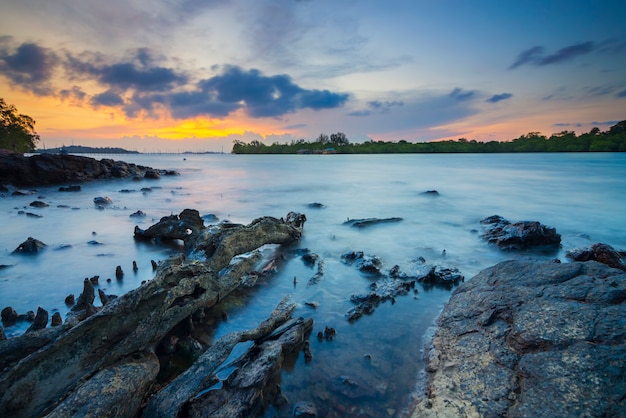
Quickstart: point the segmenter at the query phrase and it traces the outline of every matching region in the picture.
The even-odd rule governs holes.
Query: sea
[[[0,196],[0,309],[9,305],[21,314],[41,308],[65,316],[70,308],[63,302],[68,294],[80,295],[84,279],[99,276],[97,287],[106,293],[120,295],[155,277],[151,261],[159,262],[183,250],[180,245],[136,241],[132,236],[135,226],[146,229],[161,218],[189,208],[199,210],[207,225],[227,221],[246,224],[261,216],[285,217],[291,210],[307,215],[302,238],[294,249],[307,249],[324,262],[322,280],[310,281],[318,269],[302,261],[299,251],[287,250],[276,272],[260,279],[254,287],[234,293],[215,307],[216,317],[208,321],[203,343],[209,344],[229,332],[252,328],[265,319],[284,295],[297,305],[294,315],[315,319],[310,345],[313,358],[308,363],[301,352],[288,357],[274,383],[279,384],[286,401],[282,406],[269,405],[264,416],[290,417],[295,404],[313,402],[320,416],[390,417],[405,416],[424,390],[423,352],[440,313],[454,289],[416,285],[415,290],[379,305],[375,311],[351,322],[347,318],[352,295],[367,293],[376,277],[362,273],[341,257],[352,250],[380,258],[385,273],[395,266],[410,275],[429,265],[457,268],[468,281],[484,268],[509,259],[559,260],[568,263],[567,251],[601,242],[626,251],[626,153],[543,153],[531,154],[274,155],[192,154],[152,155],[148,154],[88,155],[96,159],[110,158],[181,173],[156,180],[100,180],[81,184],[81,192],[59,192],[59,185],[35,188],[31,194],[16,196],[9,192]],[[482,239],[480,219],[497,214],[511,221],[532,220],[554,228],[563,237],[560,249],[528,251],[502,251]],[[28,256],[12,253],[29,236],[48,245],[41,253]],[[345,222],[365,218],[402,218],[397,222],[382,223],[358,229]],[[3,330],[9,338],[23,333],[30,324],[22,321]],[[95,197],[109,197],[113,202],[105,207],[94,204]],[[328,327],[335,330],[334,338],[317,338]],[[122,281],[115,277],[117,265],[125,272]],[[33,201],[46,202],[46,207],[31,207]],[[236,357],[246,348],[243,344],[232,357]],[[145,213],[144,217],[129,216],[139,211]]]

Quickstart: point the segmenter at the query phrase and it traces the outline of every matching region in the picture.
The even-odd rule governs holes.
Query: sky
[[[604,131],[626,117],[626,3],[622,0],[583,1],[571,0],[199,0],[6,0],[0,3],[0,97],[35,120],[43,149],[72,144],[99,147],[121,147],[142,152],[229,151],[234,141],[288,142],[299,139],[313,140],[322,133],[344,132],[351,142],[404,140],[412,142],[465,138],[483,141],[512,139],[533,131],[548,135],[566,130],[580,134],[597,127]]]

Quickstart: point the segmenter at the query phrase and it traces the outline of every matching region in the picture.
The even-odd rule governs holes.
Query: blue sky
[[[626,1],[431,1],[221,0],[110,0],[106,2],[67,0],[9,0],[0,4],[0,96],[37,121],[37,129],[48,147],[74,142],[94,146],[122,146],[135,149],[165,149],[216,150],[237,140],[287,141],[300,138],[313,139],[321,133],[343,132],[354,142],[370,139],[419,141],[455,138],[508,140],[534,130],[548,135],[563,130],[588,131],[595,125],[603,130],[626,116]]]

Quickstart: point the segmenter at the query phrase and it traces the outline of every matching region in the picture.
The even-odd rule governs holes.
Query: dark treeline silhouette
[[[239,154],[355,154],[382,153],[503,153],[526,152],[626,152],[626,120],[620,122],[613,126],[607,131],[602,132],[599,128],[595,127],[589,132],[577,136],[574,131],[563,131],[547,137],[539,132],[531,132],[510,141],[496,141],[482,142],[461,138],[457,140],[452,140],[432,142],[418,142],[414,143],[403,140],[397,141],[368,141],[361,143],[351,143],[345,135],[340,132],[330,135],[322,134],[313,141],[295,140],[290,143],[280,143],[276,142],[270,145],[266,145],[257,140],[246,143],[239,141],[234,141],[232,153]]]

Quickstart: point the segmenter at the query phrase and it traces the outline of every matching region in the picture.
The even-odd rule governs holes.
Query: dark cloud
[[[473,91],[464,91],[463,89],[456,87],[449,95],[449,97],[454,98],[454,99],[459,101],[463,101],[474,98],[477,92]]]
[[[55,53],[34,43],[24,43],[13,49],[9,46],[10,38],[3,38],[3,42],[0,46],[0,73],[14,83],[27,90],[39,95],[46,95],[51,93],[51,88],[49,82],[58,63],[59,59]]]
[[[171,68],[164,67],[157,64],[157,60],[148,48],[141,48],[134,51],[131,56],[122,62],[112,63],[105,63],[106,59],[98,54],[86,54],[68,57],[67,66],[71,73],[83,77],[87,75],[95,78],[111,88],[125,90],[132,89],[143,92],[154,91],[165,91],[187,83],[187,76]]]
[[[360,117],[372,115],[370,114],[373,113],[369,110],[358,110],[356,111],[355,111],[347,113],[348,116]]]
[[[584,125],[581,123],[556,123],[552,125],[555,127],[581,127]]]
[[[104,92],[96,95],[91,98],[90,102],[94,107],[105,106],[110,106],[110,107],[122,105],[124,102],[123,98],[117,93],[110,90]]]
[[[617,93],[616,96],[620,98],[625,98],[626,96],[626,90],[624,90],[622,91]]]
[[[242,107],[241,103],[231,102],[229,103],[216,100],[213,96],[201,91],[183,92],[171,94],[167,99],[169,108],[171,113],[174,118],[181,119],[204,115],[220,118],[224,117]]]
[[[587,41],[562,48],[551,54],[545,54],[545,49],[540,46],[535,46],[520,53],[509,69],[514,69],[524,65],[545,66],[570,61],[579,56],[588,54],[595,51],[602,50],[607,50],[605,44],[597,44],[591,41]]]
[[[499,94],[496,94],[485,100],[487,102],[492,103],[496,103],[500,101],[510,99],[513,95],[510,93],[503,93]]]
[[[246,71],[239,67],[233,66],[227,66],[223,74],[201,81],[199,85],[203,93],[219,103],[230,104],[236,108],[244,107],[249,115],[255,117],[274,117],[293,112],[297,109],[306,108],[317,110],[342,106],[348,100],[348,94],[334,93],[327,90],[310,90],[304,89],[293,83],[288,75],[265,76],[259,70],[253,69]]]
[[[59,91],[59,95],[62,100],[71,99],[75,99],[79,101],[79,102],[85,99],[87,95],[79,86],[74,86],[70,89],[64,89]]]
[[[606,121],[600,122],[596,121],[590,123],[593,125],[603,125],[612,126],[620,122],[621,121],[615,120],[611,120],[613,121]]]

